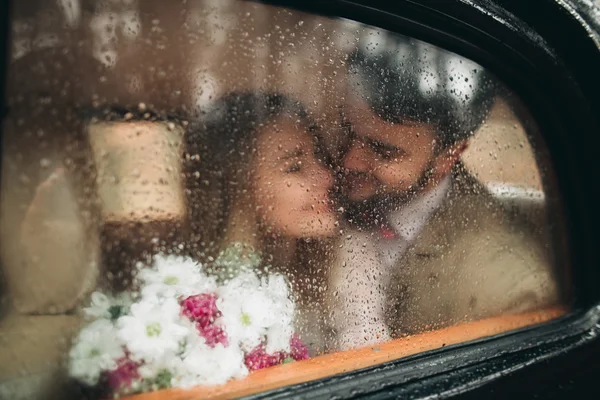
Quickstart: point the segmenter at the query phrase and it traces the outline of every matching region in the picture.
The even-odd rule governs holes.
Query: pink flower
[[[273,354],[267,354],[265,350],[265,345],[262,343],[245,356],[245,364],[249,370],[257,370],[281,364],[290,360],[299,361],[309,358],[308,347],[294,334],[290,340],[291,351],[289,353],[280,351]]]
[[[196,321],[200,326],[205,327],[214,322],[221,314],[216,305],[216,294],[212,293],[205,293],[186,297],[181,303],[182,309],[182,313],[193,321]]]
[[[216,294],[212,293],[205,293],[187,297],[181,302],[182,314],[196,323],[196,327],[200,335],[206,339],[207,345],[214,347],[218,342],[228,347],[228,339],[226,333],[222,327],[215,324],[215,320],[221,316],[221,314],[216,305]]]
[[[265,368],[281,364],[286,357],[284,352],[277,352],[271,355],[266,353],[264,344],[260,344],[249,353],[245,355],[245,364],[251,371]]]
[[[226,348],[229,344],[227,335],[225,331],[222,327],[215,324],[210,324],[204,327],[202,327],[200,323],[196,323],[196,327],[201,336],[205,338],[206,344],[213,348],[214,348],[216,344],[221,343]]]
[[[309,353],[308,348],[298,336],[294,334],[290,341],[290,345],[291,349],[290,356],[296,361],[304,360],[309,358]]]
[[[117,368],[107,373],[106,378],[109,386],[114,393],[117,393],[130,387],[134,381],[140,378],[138,371],[138,364],[125,357],[120,359],[117,363],[118,364]]]

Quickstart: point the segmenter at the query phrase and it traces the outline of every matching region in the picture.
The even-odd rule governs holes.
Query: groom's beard
[[[433,167],[433,160],[431,160],[421,175],[415,182],[410,189],[392,193],[377,193],[368,199],[359,201],[351,201],[342,189],[338,195],[338,201],[344,209],[344,218],[353,225],[367,229],[372,229],[377,227],[387,220],[389,213],[397,210],[403,207],[421,195],[423,190],[428,184],[431,178]],[[339,186],[343,188],[343,181]]]

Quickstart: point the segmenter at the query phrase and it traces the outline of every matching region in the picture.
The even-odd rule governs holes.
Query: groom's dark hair
[[[408,120],[430,123],[435,126],[442,146],[447,146],[469,137],[485,120],[494,101],[497,89],[496,80],[482,67],[458,55],[418,40],[394,34],[388,34],[381,32],[379,44],[372,46],[361,46],[349,56],[350,81],[354,83],[355,94],[359,95],[379,117],[387,121],[397,123]]]

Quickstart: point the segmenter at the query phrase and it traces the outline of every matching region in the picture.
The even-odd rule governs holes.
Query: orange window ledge
[[[561,307],[554,307],[533,312],[496,317],[465,323],[442,329],[393,340],[385,343],[353,350],[328,354],[298,362],[281,365],[252,372],[245,379],[233,380],[220,386],[201,386],[187,390],[179,389],[169,389],[125,397],[126,400],[195,400],[203,398],[223,399],[234,398],[253,394],[285,386],[301,383],[376,365],[418,353],[454,344],[462,343],[548,321],[565,314],[568,309]]]

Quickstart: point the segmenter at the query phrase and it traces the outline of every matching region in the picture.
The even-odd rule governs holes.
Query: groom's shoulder
[[[527,210],[521,208],[522,202],[504,199],[487,188],[468,173],[453,176],[452,186],[437,214],[432,217],[405,256],[398,262],[390,289],[404,288],[393,295],[397,299],[392,303],[398,312],[407,314],[398,321],[401,331],[406,332],[418,325],[435,321],[443,325],[457,322],[466,316],[471,318],[497,315],[508,310],[524,310],[551,303],[557,298],[557,289],[548,251],[549,238],[543,224],[535,225]],[[543,200],[534,205],[544,211]],[[525,208],[534,206],[528,203]]]
[[[546,229],[543,199],[539,199],[494,193],[466,170],[460,169],[453,174],[449,191],[436,213],[430,218],[414,244],[414,251],[422,253],[435,253],[433,249],[437,248],[439,252],[445,253],[447,260],[454,253],[463,258],[468,254],[499,254],[505,251],[535,255],[536,260],[542,258],[543,248],[548,239]]]
[[[468,232],[488,229],[494,231],[511,231],[520,230],[525,231],[533,226],[543,214],[544,202],[535,197],[516,194],[512,191],[492,191],[489,186],[485,185],[463,167],[453,174],[449,191],[442,205],[435,225],[441,229],[448,229],[457,234],[463,231]]]

